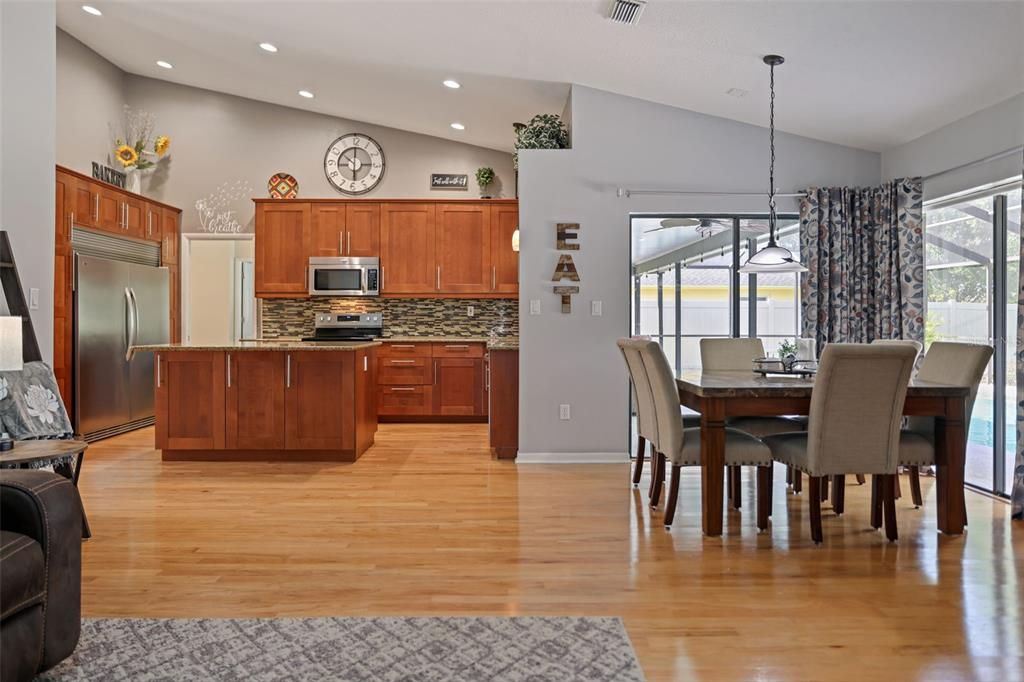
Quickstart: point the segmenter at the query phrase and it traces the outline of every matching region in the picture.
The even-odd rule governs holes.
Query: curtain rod
[[[705,192],[695,191],[644,189],[629,189],[619,187],[616,191],[617,196],[629,198],[634,195],[669,196],[683,195],[696,196],[723,196],[746,197],[769,197],[768,193],[760,192]],[[798,192],[794,193],[776,193],[775,197],[804,197],[808,195],[804,192]]]
[[[1004,157],[1024,152],[1024,145],[1018,145],[1018,146],[969,162],[941,171],[923,177],[922,180],[926,182],[936,178],[997,160]]]

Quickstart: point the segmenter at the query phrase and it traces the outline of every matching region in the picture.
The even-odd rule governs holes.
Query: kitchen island
[[[354,461],[373,444],[377,426],[377,342],[316,343],[252,341],[222,346],[173,344],[138,346],[133,350],[154,352],[156,422],[156,445],[165,461]]]

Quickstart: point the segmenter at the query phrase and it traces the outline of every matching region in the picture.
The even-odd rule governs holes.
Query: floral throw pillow
[[[50,367],[39,361],[25,363],[22,371],[0,371],[0,427],[16,440],[70,438],[73,434],[68,415],[61,399],[54,375]]]

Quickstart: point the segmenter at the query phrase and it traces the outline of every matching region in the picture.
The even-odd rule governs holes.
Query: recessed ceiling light
[[[83,5],[82,10],[92,15],[97,16],[102,16],[102,12],[98,9],[92,6],[88,5]]]
[[[299,90],[298,93],[301,96],[305,98],[313,98],[314,94],[311,92],[307,90]]]
[[[267,42],[263,42],[259,44],[259,47],[265,51],[272,53],[276,53],[279,49],[274,45]]]
[[[461,83],[451,79],[443,81],[443,85],[449,88],[454,89],[458,89],[461,87]]]
[[[173,65],[172,64],[168,62],[163,60],[160,60],[156,62],[157,65],[165,69],[172,69]]]
[[[464,125],[458,122],[454,122],[450,124],[450,127],[456,130],[460,130],[460,131],[465,129]]]

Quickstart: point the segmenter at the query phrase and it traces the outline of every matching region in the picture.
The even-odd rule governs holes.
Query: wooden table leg
[[[724,454],[725,444],[725,404],[723,399],[705,398],[701,412],[701,434],[702,520],[703,532],[705,536],[715,537],[722,535],[723,519]]]
[[[938,529],[945,534],[957,535],[962,534],[966,521],[966,513],[964,501],[964,488],[966,437],[963,417],[965,406],[963,398],[947,398],[945,416],[935,419],[937,514]]]

